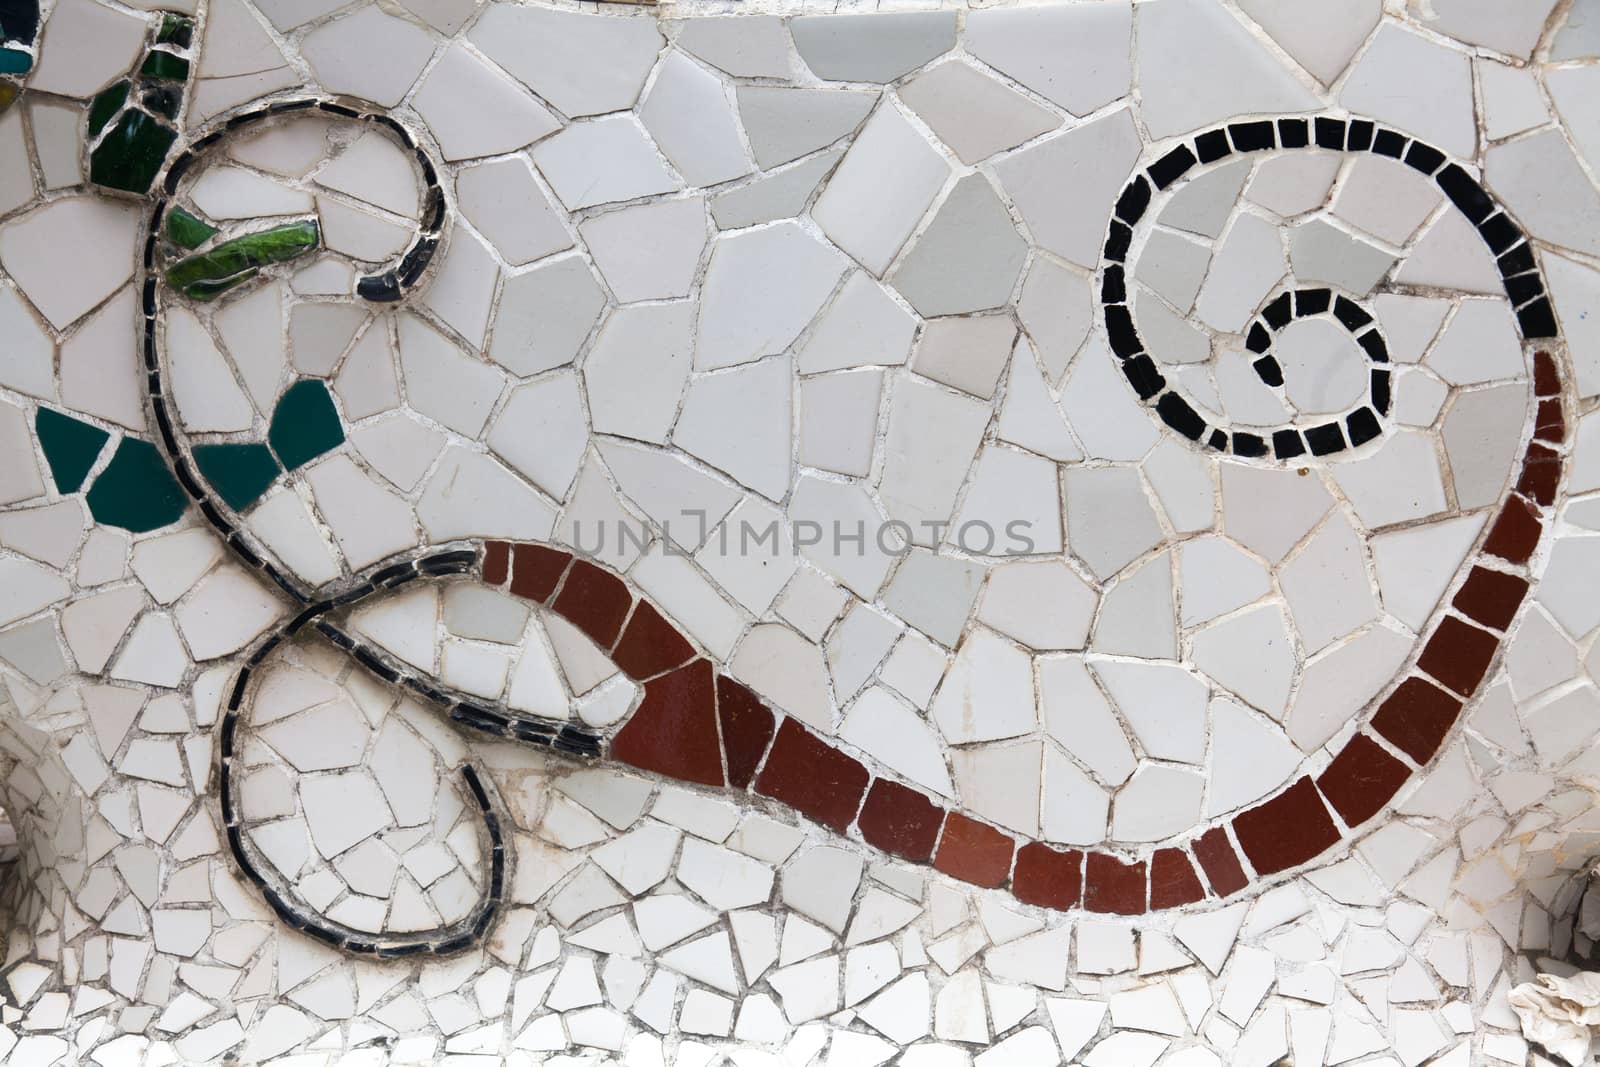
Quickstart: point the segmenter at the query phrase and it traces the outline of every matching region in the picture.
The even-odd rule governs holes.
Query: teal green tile
[[[175,522],[183,513],[186,501],[182,489],[154,444],[126,436],[118,446],[111,461],[96,479],[86,497],[92,515],[97,522],[138,533],[157,529]]]
[[[282,395],[274,411],[269,431],[269,443],[285,468],[292,471],[341,444],[344,439],[343,427],[325,384],[321,380],[305,379],[294,384]]]
[[[77,492],[109,437],[108,433],[90,424],[47,408],[39,408],[34,425],[58,490],[63,493]]]
[[[201,475],[234,511],[242,511],[258,500],[281,472],[267,445],[254,443],[248,444],[223,443],[194,446],[194,459]]]
[[[33,60],[30,53],[18,49],[0,48],[0,74],[20,74],[28,72],[31,68]]]

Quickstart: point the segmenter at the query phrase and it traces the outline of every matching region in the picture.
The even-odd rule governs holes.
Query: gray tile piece
[[[887,83],[904,75],[952,48],[956,40],[956,11],[929,11],[879,14],[801,16],[789,24],[798,52],[814,73],[823,80]]]
[[[884,604],[900,618],[948,647],[954,647],[959,639],[986,572],[982,567],[968,561],[916,549],[905,558],[884,594]]]
[[[717,195],[711,202],[712,215],[718,229],[733,229],[799,215],[810,201],[813,194],[843,155],[843,149],[833,149],[785,169]]]
[[[1376,25],[1382,13],[1382,0],[1324,0],[1308,5],[1290,5],[1270,0],[1240,0],[1239,6],[1297,61],[1326,85],[1335,81]]]
[[[1128,93],[1132,75],[1132,5],[1124,0],[1108,2],[970,11],[967,18],[963,43],[972,55],[1077,115],[1085,115]]]
[[[995,164],[1002,185],[1027,224],[1036,244],[1084,267],[1098,265],[1111,207],[1144,146],[1129,110],[1123,109],[1039,142]]]
[[[985,177],[972,173],[956,183],[928,226],[894,274],[893,284],[919,312],[926,316],[964,313],[1002,306],[1009,301],[1027,254],[1027,247],[1005,207]]]
[[[911,367],[920,374],[984,399],[992,398],[1017,332],[1015,324],[1008,314],[992,313],[987,315],[940,317],[927,322],[917,345]]]
[[[1490,148],[1486,156],[1485,175],[1487,186],[1506,203],[1531,234],[1559,245],[1600,255],[1600,196],[1585,175],[1560,130],[1543,130],[1529,137]]]
[[[1061,125],[1062,119],[967,63],[953,61],[942,63],[915,77],[898,91],[901,99],[966,163],[975,163],[997,152],[1012,148]]]
[[[707,186],[741,176],[751,170],[729,96],[722,79],[679,52],[670,52],[661,64],[638,112],[642,123],[676,169],[690,185]]]
[[[571,118],[627,109],[635,103],[663,42],[651,11],[620,17],[596,17],[592,14],[513,4],[494,4],[468,33],[468,38],[495,62]]]
[[[1291,262],[1296,279],[1301,282],[1321,282],[1334,285],[1358,296],[1365,296],[1388,272],[1395,262],[1394,256],[1320,219],[1314,219],[1293,229],[1289,242]]]
[[[834,242],[874,274],[882,275],[945,184],[950,165],[899,111],[887,105],[880,107],[866,124],[813,207],[812,217]],[[885,182],[882,175],[894,173],[896,181]]]
[[[1247,160],[1239,160],[1206,172],[1182,185],[1160,213],[1159,221],[1162,225],[1211,238],[1220,236],[1246,179],[1251,173],[1252,163]]]
[[[785,78],[791,76],[793,59],[789,38],[782,19],[776,16],[741,15],[721,17],[698,17],[685,19],[676,40],[678,46],[733,76]]]
[[[759,166],[768,169],[793,160],[832,143],[855,130],[872,108],[875,98],[872,93],[852,90],[777,87],[740,85],[737,90],[738,107],[752,151]]]
[[[605,303],[604,293],[584,260],[575,254],[541,264],[528,272],[506,278],[488,349],[489,357],[519,375],[529,375],[570,362],[599,317]]]

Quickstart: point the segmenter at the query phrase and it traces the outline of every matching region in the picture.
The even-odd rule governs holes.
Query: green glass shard
[[[169,44],[187,48],[192,41],[193,21],[183,16],[166,12],[156,38],[156,43]]]
[[[344,439],[343,428],[326,386],[321,380],[305,379],[293,384],[278,401],[270,425],[268,440],[286,470],[292,471],[341,444]]]
[[[126,436],[118,446],[110,463],[94,482],[86,498],[95,521],[137,533],[157,529],[176,521],[183,513],[185,502],[183,491],[154,444]]]
[[[161,80],[176,81],[183,81],[188,77],[189,61],[167,51],[151,50],[140,68],[140,75]]]
[[[261,266],[294,258],[317,247],[319,236],[318,225],[313,219],[290,223],[231,239],[206,252],[187,257],[167,270],[166,279],[170,286],[198,299],[209,299],[247,279]]]
[[[241,273],[222,280],[195,282],[183,288],[182,292],[193,299],[202,300],[210,300],[236,286],[256,277],[259,273],[258,268],[251,268]]]
[[[130,86],[128,80],[121,80],[103,90],[93,98],[88,114],[89,132],[91,138],[96,135],[122,106],[126,100]]]
[[[196,248],[217,232],[217,228],[203,221],[181,207],[176,207],[166,216],[166,235],[174,243],[186,249]]]
[[[259,499],[280,473],[280,467],[265,444],[223,444],[196,445],[193,450],[194,459],[201,475],[234,511],[242,511]]]
[[[20,74],[28,72],[32,68],[33,58],[30,53],[18,49],[0,48],[0,74]]]
[[[37,433],[58,490],[63,493],[77,492],[110,435],[106,432],[88,423],[56,411],[41,407],[36,414],[35,424]]]
[[[154,117],[139,111],[126,110],[90,155],[90,180],[95,184],[114,189],[141,194],[147,193],[177,135],[175,131]]]
[[[14,82],[0,81],[0,113],[4,113],[18,96],[19,88]]]

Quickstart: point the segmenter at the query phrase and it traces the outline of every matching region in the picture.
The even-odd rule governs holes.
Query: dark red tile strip
[[[871,785],[857,821],[863,839],[875,848],[911,861],[926,862],[932,857],[940,829],[946,812],[918,791],[888,779],[878,778]]]
[[[748,787],[775,733],[774,715],[753,692],[741,684],[725,676],[717,678],[717,703],[729,784],[741,790]]]
[[[787,804],[799,812],[841,834],[853,821],[868,783],[869,774],[860,762],[832,747],[792,719],[785,719],[779,728],[775,742],[755,786],[757,792]]]
[[[1484,546],[1484,552],[1516,564],[1525,564],[1537,546],[1542,529],[1542,525],[1532,505],[1520,497],[1511,494],[1507,499],[1493,525]]]
[[[685,781],[712,786],[725,785],[718,733],[712,665],[701,658],[673,672],[646,683],[642,703],[610,743],[611,757],[636,767]]]
[[[1528,581],[1516,575],[1475,566],[1452,602],[1456,610],[1481,625],[1503,632],[1513,619],[1529,587]]]
[[[1537,351],[1534,356],[1534,383],[1536,397],[1546,397],[1559,395],[1561,387],[1559,369],[1553,356],[1548,351]]]
[[[1347,826],[1354,827],[1373,817],[1391,800],[1410,775],[1410,770],[1367,736],[1356,733],[1317,780],[1318,788]]]
[[[1424,765],[1432,759],[1459,715],[1462,704],[1458,698],[1426,679],[1413,676],[1406,679],[1382,704],[1372,720],[1371,726],[1378,734],[1412,758],[1418,765]]]
[[[948,875],[981,887],[994,888],[1003,884],[1010,872],[1016,844],[1008,835],[956,812],[950,812],[946,819],[934,862],[935,868]]]
[[[1302,777],[1282,793],[1259,805],[1234,816],[1232,824],[1241,848],[1258,875],[1266,876],[1307,862],[1340,841],[1340,834],[1310,778]]]
[[[1018,849],[1012,879],[1012,892],[1021,902],[1059,910],[1067,910],[1077,905],[1082,897],[1084,853],[1078,850],[1059,850],[1035,841]]]
[[[633,602],[633,597],[626,584],[620,577],[584,560],[574,560],[552,608],[596,642],[602,649],[609,650],[616,642],[623,623]]]
[[[1249,883],[1232,843],[1223,827],[1217,826],[1200,835],[1193,843],[1193,849],[1212,891],[1221,897],[1227,897],[1245,888]]]
[[[633,679],[642,680],[682,665],[695,656],[695,650],[685,637],[652,606],[641,599],[637,604],[612,655],[614,662]]]
[[[509,575],[511,547],[509,543],[500,541],[485,542],[482,569],[482,576],[485,583],[492,586],[499,586],[505,583]]]
[[[1491,633],[1454,616],[1446,615],[1429,640],[1418,662],[1420,669],[1463,697],[1470,696],[1484,677],[1500,641]]]
[[[513,552],[511,592],[519,596],[543,603],[553,593],[573,558],[570,554],[543,545],[517,544]]]
[[[1111,855],[1091,851],[1086,858],[1084,901],[1085,908],[1092,912],[1127,915],[1143,914],[1147,909],[1147,873],[1145,861],[1127,863]]]
[[[1553,505],[1558,487],[1562,465],[1559,453],[1545,445],[1536,441],[1531,443],[1525,455],[1523,469],[1516,486],[1516,491],[1545,508]]]
[[[1538,405],[1534,438],[1538,440],[1553,443],[1559,443],[1564,439],[1565,431],[1564,415],[1560,398],[1542,399]]]
[[[1187,854],[1178,848],[1165,848],[1156,850],[1152,857],[1150,868],[1150,899],[1149,906],[1152,911],[1175,907],[1196,902],[1204,898],[1205,891]]]

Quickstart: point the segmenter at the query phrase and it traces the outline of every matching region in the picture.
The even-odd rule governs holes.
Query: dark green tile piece
[[[222,443],[195,446],[193,450],[194,459],[201,475],[234,511],[243,511],[258,499],[282,471],[266,445]]]
[[[39,408],[34,424],[58,491],[71,494],[78,491],[108,438],[108,433],[90,424],[47,408]]]
[[[177,135],[175,131],[154,117],[139,111],[125,111],[91,154],[90,165],[90,180],[96,185],[141,194],[147,193]]]
[[[126,436],[118,446],[110,463],[94,482],[86,497],[92,515],[97,522],[138,533],[160,528],[177,520],[183,513],[186,501],[182,490],[154,444]]]
[[[0,81],[0,113],[4,113],[18,96],[19,88],[16,83],[8,81]]]
[[[171,13],[166,13],[156,39],[157,43],[172,44],[186,49],[192,41],[193,21],[183,16]]]
[[[176,207],[166,216],[166,234],[169,240],[186,249],[196,248],[217,232],[217,228],[203,221],[181,207]]]
[[[306,379],[293,384],[279,399],[272,418],[269,433],[269,443],[285,468],[292,471],[341,444],[344,439],[343,428],[326,386],[321,380]]]
[[[166,51],[152,50],[147,56],[140,69],[140,74],[155,79],[180,82],[186,80],[190,66],[188,60]]]
[[[146,111],[171,119],[176,119],[181,106],[182,94],[179,87],[164,86],[146,89],[140,99]]]
[[[294,258],[317,247],[320,238],[316,221],[306,220],[282,225],[226,241],[207,252],[187,257],[169,269],[166,274],[168,284],[190,296],[200,299],[209,299],[247,279],[261,266]]]
[[[28,72],[32,68],[33,58],[30,53],[18,49],[0,48],[0,74],[20,74]]]
[[[89,111],[89,132],[91,137],[98,134],[126,101],[130,85],[127,80],[121,80],[103,90],[93,98]]]

